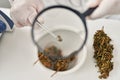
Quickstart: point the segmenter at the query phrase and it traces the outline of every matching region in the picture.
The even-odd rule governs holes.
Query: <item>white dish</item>
[[[41,32],[41,34],[42,34],[40,38],[36,41],[41,48],[43,49],[49,46],[53,46],[54,45],[59,48],[61,49],[62,53],[63,56],[67,56],[68,55],[74,51],[78,50],[83,44],[83,40],[85,39],[82,39],[80,33],[79,33],[80,31],[79,30],[74,28],[74,27],[69,26],[65,26],[61,25],[61,27],[59,24],[59,26],[52,28],[52,32],[57,35],[60,35],[63,40],[60,42],[58,41],[54,38],[50,36],[50,34]],[[84,63],[86,59],[87,55],[87,50],[85,46],[84,46],[83,50],[79,51],[78,56],[77,54],[76,58],[74,62],[73,61],[70,67],[69,65],[69,69],[65,71],[58,71],[57,75],[58,74],[63,75],[72,73],[79,69],[80,69],[80,68]],[[39,64],[40,62],[39,66],[43,69],[47,71],[47,73],[51,73],[51,76],[55,71],[49,69],[44,66],[43,65],[40,61]]]
[[[86,60],[83,66],[78,70],[77,71],[67,75],[60,75],[56,74],[54,77],[50,78],[51,74],[41,69],[41,71],[38,63],[34,67],[33,64],[35,60],[36,62],[37,57],[35,45],[33,44],[31,39],[30,28],[17,28],[12,32],[14,33],[6,33],[3,37],[1,42],[0,43],[0,80],[99,80],[98,75],[100,74],[96,71],[98,71],[98,68],[95,67],[95,62],[93,58],[93,53],[94,51],[92,47],[93,41],[93,34],[97,31],[95,30],[101,29],[102,26],[105,26],[105,31],[111,38],[114,45],[114,50],[113,54],[114,56],[113,60],[114,64],[114,68],[110,73],[110,75],[108,79],[105,80],[120,80],[120,41],[120,36],[119,38],[120,32],[120,21],[107,20],[101,19],[102,20],[88,21],[87,20],[89,30],[89,34],[87,42],[87,49],[88,55]]]

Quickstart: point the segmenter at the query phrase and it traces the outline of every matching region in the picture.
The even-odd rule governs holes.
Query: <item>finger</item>
[[[27,19],[28,23],[32,24],[37,14],[36,10],[34,8],[31,13],[28,17]]]
[[[97,19],[97,18],[100,18],[106,15],[109,13],[109,11],[111,11],[111,9],[112,7],[111,7],[111,4],[112,2],[110,4],[108,4],[109,1],[108,0],[104,0],[100,3],[99,7],[90,16],[91,19]],[[112,1],[112,0],[111,0]]]
[[[33,9],[36,9],[37,13],[41,11],[42,10],[44,6],[42,0],[34,0],[37,2],[33,5],[31,5],[35,8]]]
[[[40,12],[44,7],[43,2],[40,0],[39,1],[39,5],[38,3],[36,10],[37,8],[37,12]]]
[[[90,0],[86,5],[87,8],[92,8],[98,6],[101,2],[103,0],[93,0],[95,1],[91,0],[93,1]]]

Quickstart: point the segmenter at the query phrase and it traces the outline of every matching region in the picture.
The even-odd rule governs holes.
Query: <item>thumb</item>
[[[106,0],[102,0],[102,1],[99,5],[98,7],[90,16],[91,19],[94,19],[103,17],[107,15],[111,15],[116,13],[116,12],[120,10],[120,8],[118,9],[116,9],[120,6],[116,4],[119,4],[116,2],[120,2],[119,0],[110,0],[112,1]]]
[[[33,13],[31,13],[28,17],[28,19],[27,19],[30,24],[32,24],[37,14],[36,10],[35,12],[34,10]]]

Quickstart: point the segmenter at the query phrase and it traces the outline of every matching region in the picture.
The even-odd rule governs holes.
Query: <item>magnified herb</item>
[[[39,60],[38,59],[35,63],[35,65],[37,61],[40,61],[41,61],[41,62],[44,66],[48,68],[56,71],[52,76],[53,76],[59,71],[64,71],[68,69],[70,64],[74,59],[75,61],[75,56],[70,57],[66,59],[67,58],[63,59],[54,60],[54,62],[52,59],[48,58],[49,57],[43,54],[44,53],[39,52],[38,55]],[[54,57],[55,56],[57,55],[58,56],[64,57],[62,55],[62,51],[56,47],[55,46],[51,46],[49,47],[44,49],[44,52],[48,54],[49,54]]]
[[[60,42],[64,41],[63,40],[60,35],[56,36],[58,37],[58,41]]]
[[[113,62],[111,62],[112,58],[113,58],[113,54],[111,53],[113,53],[113,49],[114,49],[112,44],[110,44],[111,40],[109,36],[105,33],[103,29],[105,28],[103,26],[102,30],[98,30],[95,34],[94,37],[94,41],[93,45],[94,49],[94,57],[96,61],[96,65],[99,69],[100,74],[99,78],[102,79],[103,78],[105,79],[110,76],[109,75],[110,72],[113,68]]]

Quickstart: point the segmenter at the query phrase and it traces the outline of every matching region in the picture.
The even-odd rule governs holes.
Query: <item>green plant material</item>
[[[110,72],[113,68],[113,62],[111,62],[111,61],[113,57],[112,52],[113,54],[113,49],[114,49],[112,44],[110,44],[111,39],[110,38],[104,31],[102,27],[102,30],[98,30],[94,35],[94,41],[93,45],[94,49],[94,58],[96,61],[96,65],[99,69],[100,74],[101,73],[99,77],[100,79],[104,78],[105,79],[108,77]]]

